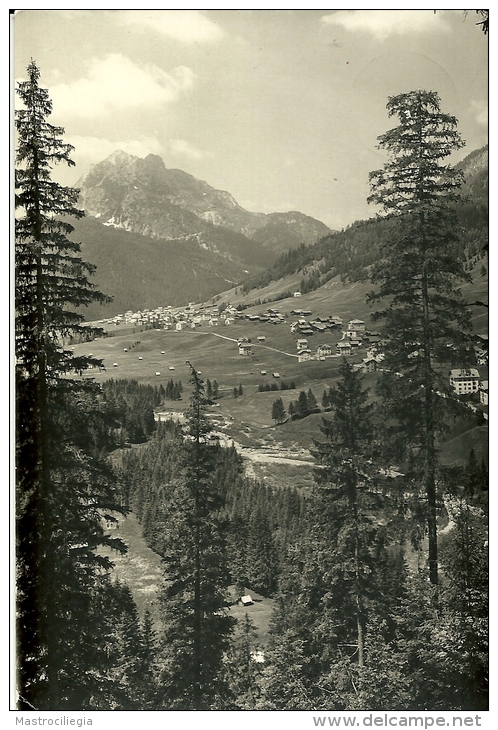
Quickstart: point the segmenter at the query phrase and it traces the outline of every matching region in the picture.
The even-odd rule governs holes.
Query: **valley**
[[[189,401],[190,362],[205,382],[217,382],[218,394],[207,411],[215,442],[225,447],[234,446],[242,458],[244,476],[274,491],[291,484],[301,495],[308,496],[313,492],[315,467],[314,440],[322,440],[320,426],[327,413],[320,404],[323,392],[336,385],[341,358],[336,353],[324,359],[299,362],[296,349],[297,334],[289,327],[298,317],[293,313],[298,309],[311,312],[307,319],[334,315],[344,320],[344,327],[311,334],[308,338],[310,349],[324,343],[334,346],[343,339],[348,320],[363,317],[368,322],[369,313],[365,301],[367,284],[345,284],[334,280],[318,290],[299,297],[279,300],[270,307],[283,317],[277,324],[247,318],[262,315],[278,291],[277,284],[256,293],[269,302],[250,305],[248,297],[239,297],[233,289],[215,298],[217,306],[238,303],[245,307],[229,326],[220,317],[214,326],[205,321],[194,329],[187,328],[180,331],[151,328],[138,324],[92,323],[103,328],[108,336],[74,346],[74,354],[91,354],[104,360],[105,371],[94,369],[83,374],[101,383],[110,378],[131,379],[143,384],[166,387],[169,380],[183,383],[182,400],[165,399],[155,414],[156,421],[185,422],[184,413]],[[124,556],[106,551],[115,564],[116,577],[129,585],[141,615],[148,607],[155,622],[160,625],[156,595],[162,569],[158,555],[145,544],[141,526],[133,514],[121,521],[116,533],[129,545],[129,552]],[[488,427],[477,423],[475,414],[462,405],[458,417],[454,418],[444,442],[440,444],[441,464],[465,467],[472,447],[478,460],[488,461]],[[268,639],[269,622],[274,606],[273,599],[256,593],[249,588],[254,603],[247,608],[234,603],[228,613],[238,619],[238,632],[247,612],[257,632],[254,646],[264,647]],[[286,411],[301,391],[313,391],[321,411],[276,425],[272,418],[272,403],[281,396]],[[473,287],[467,286],[467,295],[482,299],[486,296],[487,281],[476,268]],[[381,368],[376,372],[366,372],[363,377],[364,387],[370,388],[370,400],[378,401],[375,389]],[[347,361],[360,365],[370,345],[365,341]],[[487,333],[487,319],[476,307],[474,328]],[[295,384],[295,389],[260,391],[261,386],[277,386],[283,382]],[[238,340],[250,340],[251,354],[239,355]],[[407,550],[406,563],[413,567],[419,558],[416,552]],[[480,366],[481,378],[488,378],[488,368]],[[171,313],[179,315],[185,308],[173,308]],[[205,306],[213,311],[213,300]],[[279,282],[282,288],[293,282]],[[242,395],[234,395],[241,387]]]
[[[351,322],[360,321],[366,331],[358,335],[358,343],[345,359],[357,369],[363,370],[363,387],[368,389],[369,402],[381,404],[376,388],[382,370],[382,346],[367,298],[372,283],[338,275],[318,279],[311,291],[302,291],[304,278],[320,264],[315,261],[284,276],[268,257],[265,283],[256,287],[242,283],[264,269],[265,261],[249,247],[240,261],[199,247],[192,241],[180,252],[177,242],[137,237],[142,234],[90,219],[87,224],[97,236],[104,228],[103,240],[126,241],[128,247],[117,258],[112,270],[122,269],[117,303],[101,311],[98,320],[88,323],[103,330],[104,337],[71,345],[75,355],[90,355],[103,360],[104,368],[86,371],[83,376],[101,384],[112,378],[158,387],[182,383],[181,399],[164,398],[153,414],[156,422],[186,423],[184,413],[189,404],[191,365],[210,389],[215,382],[216,393],[207,409],[211,443],[235,448],[242,459],[243,477],[276,495],[290,485],[302,499],[311,498],[316,490],[316,443],[324,439],[320,428],[328,415],[321,397],[338,383],[342,358],[336,346],[347,341]],[[104,550],[115,564],[115,576],[130,587],[141,616],[148,607],[158,628],[161,624],[157,587],[162,581],[161,560],[146,544],[146,530],[133,513],[120,521],[116,533],[130,546],[124,557]],[[472,450],[478,462],[488,464],[487,408],[476,397],[473,402],[459,402],[446,424],[448,429],[437,445],[443,467],[466,469]],[[241,635],[247,614],[256,631],[252,649],[266,648],[275,600],[268,591],[262,596],[248,584],[253,603],[246,607],[237,602],[237,588],[233,585],[229,614],[237,619],[237,635]],[[463,297],[470,305],[473,331],[484,343],[488,334],[488,310],[482,303],[488,301],[488,274],[478,254],[469,263],[470,281],[460,286]],[[305,417],[291,418],[291,410],[302,392],[314,395],[318,407]],[[408,546],[404,556],[409,569],[417,571],[421,554]],[[281,398],[285,414],[283,422],[275,422],[272,411],[275,400]],[[142,272],[142,281],[130,279],[126,267],[139,255],[136,269]],[[194,273],[199,281],[198,297],[184,281]],[[441,516],[439,524],[441,539],[454,523]],[[478,364],[480,381],[488,381],[488,361]],[[393,464],[391,471],[394,476],[404,465]],[[207,256],[218,256],[207,264],[210,274],[206,276]],[[164,294],[159,301],[157,292],[162,285]],[[144,274],[144,261],[151,271]],[[140,452],[142,445],[130,446]]]
[[[91,724],[96,712],[167,713],[173,724],[187,711],[224,713],[262,711],[308,712],[311,725],[359,724],[360,715],[393,712],[403,726],[425,713],[452,713],[464,725],[489,709],[489,196],[487,51],[488,11],[354,10],[126,10],[12,11],[13,182],[13,361],[12,607],[11,708],[27,714],[15,724],[40,724],[26,713],[59,712],[68,723]]]
[[[265,313],[272,298],[278,293],[277,284],[257,292],[263,303],[250,306],[248,295],[241,296],[230,290],[214,298],[217,305],[240,304],[246,307],[229,327],[219,317],[213,327],[206,321],[195,328],[180,331],[149,328],[139,325],[92,323],[103,328],[107,335],[92,342],[74,345],[74,354],[91,354],[104,360],[105,372],[94,369],[83,374],[100,382],[109,379],[133,379],[140,383],[165,386],[169,380],[182,382],[184,389],[182,401],[166,400],[160,410],[169,414],[182,414],[188,403],[189,361],[205,380],[218,383],[217,403],[209,409],[214,431],[227,443],[235,442],[244,458],[247,474],[275,486],[290,480],[306,491],[313,481],[313,459],[310,452],[314,439],[320,438],[319,428],[324,412],[278,425],[272,420],[272,403],[280,396],[287,411],[290,401],[296,401],[300,391],[311,389],[319,405],[324,391],[335,385],[341,358],[335,354],[335,345],[344,338],[343,327],[308,335],[310,349],[315,350],[318,345],[331,344],[333,354],[327,358],[299,362],[296,345],[298,334],[291,332],[290,325],[299,318],[291,313],[299,309],[312,312],[307,318],[337,316],[346,323],[353,318],[363,319],[369,328],[369,309],[365,300],[370,285],[361,283],[344,284],[339,281],[332,281],[319,289],[297,298],[291,297],[270,304],[283,318],[278,324],[245,319]],[[475,415],[462,408],[465,435],[451,435],[441,448],[443,460],[466,462],[471,444],[478,456],[487,459],[487,428],[476,426]],[[468,299],[485,299],[487,295],[487,280],[476,267],[472,273],[474,282],[461,288]],[[488,334],[487,310],[480,307],[472,307],[474,332]],[[360,365],[371,344],[365,341],[347,360]],[[370,388],[371,398],[376,399],[375,386],[379,372],[371,372],[364,375],[365,386]],[[251,354],[239,355],[238,339],[250,340]],[[295,384],[295,389],[261,391],[260,387],[279,387],[283,382]],[[488,366],[479,366],[481,380],[488,377]],[[241,386],[244,393],[235,398],[233,392]],[[278,282],[281,289],[289,285],[289,281]]]

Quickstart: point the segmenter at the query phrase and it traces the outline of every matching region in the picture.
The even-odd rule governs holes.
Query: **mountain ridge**
[[[342,231],[330,231],[313,243],[306,244],[299,225],[308,217],[301,213],[252,214],[240,207],[231,194],[218,190],[180,170],[167,170],[169,192],[165,192],[165,165],[159,156],[153,156],[143,159],[118,151],[86,173],[82,198],[94,201],[86,206],[100,217],[90,215],[75,224],[74,238],[81,241],[83,257],[98,266],[95,281],[101,290],[114,296],[113,304],[84,312],[87,319],[97,319],[131,309],[139,309],[167,304],[181,305],[191,301],[201,301],[237,288],[244,302],[259,297],[258,293],[272,282],[273,297],[280,298],[288,294],[289,286],[305,294],[335,281],[346,282],[367,281],[370,267],[378,259],[382,240],[391,225],[389,220],[378,218],[356,221]],[[457,165],[465,172],[464,199],[457,210],[466,233],[462,244],[470,270],[486,254],[488,238],[488,150],[486,146],[472,152]],[[159,197],[164,213],[170,224],[169,238],[161,238],[147,225],[139,225],[136,232],[131,224],[125,230],[120,202],[130,188],[135,191],[138,167],[146,191],[151,192],[159,178],[161,191]],[[213,200],[222,201],[221,217],[231,210],[238,216],[252,216],[253,238],[222,225],[216,225],[207,213],[213,209]],[[287,230],[285,241],[293,244],[276,260],[271,241],[280,242],[282,221]],[[141,195],[133,196],[135,208],[128,201],[125,207],[129,216],[135,210],[140,214]],[[158,199],[141,200],[146,210],[157,207]],[[180,207],[170,200],[181,200],[186,207]],[[194,221],[194,226],[184,228],[187,221]],[[199,192],[209,200],[200,202]],[[188,208],[195,208],[202,218]]]
[[[331,231],[324,223],[297,211],[286,213],[255,213],[245,210],[229,192],[213,188],[208,183],[176,168],[168,169],[159,155],[149,154],[143,159],[117,149],[109,157],[93,166],[75,185],[80,191],[80,202],[86,213],[105,224],[150,237],[168,240],[179,239],[186,235],[198,234],[204,247],[210,248],[211,226],[223,227],[253,240],[276,255],[293,246],[312,242]],[[222,253],[230,257],[231,253],[228,246]]]

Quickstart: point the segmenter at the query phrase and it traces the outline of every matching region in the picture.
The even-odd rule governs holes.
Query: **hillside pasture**
[[[240,304],[250,307],[246,312],[262,313],[269,306],[277,308],[284,314],[290,315],[292,309],[305,309],[313,311],[313,316],[327,314],[341,316],[346,324],[351,318],[358,318],[366,322],[367,328],[376,329],[376,325],[370,320],[374,307],[366,302],[367,294],[375,287],[369,282],[342,283],[339,276],[333,278],[316,290],[295,298],[291,296],[281,300],[274,300],[284,293],[298,291],[302,273],[298,273],[275,281],[260,289],[254,289],[245,294],[241,293],[241,288],[232,288],[215,297],[217,303],[230,303],[236,306]],[[487,303],[489,298],[489,284],[488,273],[482,274],[481,267],[483,262],[479,261],[470,272],[472,282],[462,284],[461,290],[465,301],[471,304],[471,318],[474,332],[488,333],[488,308],[472,304],[477,301]],[[256,300],[261,300],[262,304],[254,305]],[[487,258],[483,261],[487,266]]]
[[[277,309],[292,320],[291,311],[295,309],[312,310],[312,316],[336,315],[342,318],[345,324],[351,319],[356,318],[361,319],[367,323],[367,328],[375,328],[370,320],[371,308],[366,302],[366,295],[372,288],[371,283],[357,282],[349,284],[342,283],[339,277],[335,277],[318,289],[298,297],[289,297],[279,300],[274,299],[287,291],[298,291],[302,274],[296,274],[271,283],[264,288],[251,290],[246,294],[241,294],[239,289],[235,288],[223,293],[216,298],[217,303],[230,303],[236,306],[241,304],[251,308],[243,311],[258,314],[264,312],[269,306]],[[254,304],[256,300],[261,300],[262,304]]]
[[[126,517],[119,517],[119,526],[113,531],[112,536],[121,538],[128,548],[128,552],[123,555],[106,547],[100,548],[99,552],[110,559],[114,564],[114,574],[116,579],[129,586],[134,598],[141,619],[143,619],[146,609],[148,609],[156,623],[160,623],[157,595],[163,581],[163,571],[161,563],[161,557],[147,546],[142,536],[142,528],[135,515],[131,513]]]
[[[84,374],[100,383],[109,378],[127,378],[154,385],[165,385],[171,379],[182,382],[184,387],[183,401],[173,403],[175,410],[183,410],[188,402],[189,360],[204,380],[216,380],[219,388],[218,405],[210,409],[218,418],[212,425],[242,446],[256,448],[271,445],[276,449],[310,448],[314,438],[320,438],[319,423],[324,413],[276,426],[271,417],[272,406],[275,399],[280,396],[287,411],[290,400],[296,401],[300,391],[311,388],[320,406],[323,390],[335,385],[341,358],[335,356],[322,360],[298,362],[296,342],[301,335],[290,331],[290,323],[298,318],[290,312],[296,309],[312,311],[306,318],[341,316],[345,327],[350,319],[357,318],[366,322],[367,328],[375,329],[365,298],[372,285],[368,283],[343,284],[335,278],[318,290],[299,297],[251,307],[243,313],[262,314],[271,306],[285,316],[285,321],[278,324],[238,318],[233,325],[225,326],[220,318],[217,326],[209,326],[206,321],[201,327],[182,331],[117,327],[110,328],[108,337],[75,346],[75,354],[92,354],[105,360],[106,371],[91,370]],[[488,276],[481,274],[479,265],[472,271],[473,283],[464,285],[461,292],[466,300],[487,302]],[[468,455],[466,435],[452,434],[446,438],[455,444],[443,447],[444,461]],[[343,336],[338,328],[305,336],[312,351],[321,344],[335,345]],[[255,463],[252,472],[255,477],[288,478],[285,465]],[[488,309],[476,304],[471,309],[474,331],[485,334],[488,330]],[[475,419],[463,430],[469,432],[468,444],[475,442],[481,454],[486,448],[486,436],[470,433],[475,425]],[[270,291],[251,292],[243,298],[232,290],[218,300],[237,303],[251,296],[270,295]],[[295,390],[257,392],[259,385],[280,385],[282,381],[295,383]],[[364,387],[370,387],[370,398],[379,400],[375,390],[378,373],[369,373],[364,378]],[[251,339],[252,351],[251,355],[239,355],[237,338]],[[364,345],[347,358],[350,363],[361,362],[367,349]],[[236,399],[232,394],[241,385],[244,394]],[[487,368],[479,367],[482,379],[487,377]],[[264,342],[257,342],[258,336],[264,336]],[[271,375],[277,372],[281,376],[277,379]]]
[[[106,369],[103,373],[93,369],[85,374],[100,382],[110,378],[130,378],[142,383],[164,384],[171,379],[187,383],[190,373],[187,360],[201,373],[203,379],[217,380],[221,396],[230,396],[235,386],[257,390],[259,384],[294,380],[298,389],[312,387],[314,383],[325,382],[335,377],[340,360],[336,357],[302,363],[298,362],[296,346],[297,336],[291,333],[287,323],[276,324],[242,321],[235,325],[228,327],[205,328],[178,332],[152,329],[132,334],[128,333],[99,339],[74,346],[75,354],[90,354],[103,359]],[[311,348],[323,343],[335,344],[341,336],[338,331],[323,334],[318,333],[309,338]],[[238,355],[237,337],[245,337],[252,340],[252,355]],[[363,347],[352,359],[359,361],[365,352]],[[265,343],[256,343],[257,335],[265,335]],[[274,372],[281,374],[279,380],[272,377]],[[267,375],[261,375],[261,370],[265,370]]]

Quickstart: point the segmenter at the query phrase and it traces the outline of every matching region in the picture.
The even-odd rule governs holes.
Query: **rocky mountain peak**
[[[145,166],[153,169],[166,170],[165,164],[162,158],[158,155],[150,154],[145,157],[143,161]]]
[[[217,189],[179,169],[168,169],[160,156],[151,153],[143,159],[118,150],[93,167],[77,184],[81,192],[81,203],[87,214],[108,225],[157,239],[176,240],[200,236],[199,245],[210,248],[209,239],[213,238],[214,229],[221,228],[251,239],[276,255],[303,242],[312,243],[329,232],[329,228],[319,221],[298,212],[275,214],[252,213],[241,207],[229,192]]]
[[[103,162],[106,162],[117,165],[130,164],[139,158],[130,154],[122,150],[116,150]]]

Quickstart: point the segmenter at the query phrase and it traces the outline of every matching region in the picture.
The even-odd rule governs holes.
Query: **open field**
[[[291,400],[297,400],[300,390],[312,389],[319,403],[325,388],[331,387],[338,376],[339,358],[299,363],[294,354],[296,337],[291,334],[287,324],[273,325],[262,323],[257,325],[244,321],[232,327],[218,328],[221,332],[147,330],[135,336],[118,335],[75,346],[75,354],[91,354],[104,360],[106,371],[91,370],[84,377],[91,376],[98,382],[113,378],[127,378],[154,385],[166,384],[171,378],[184,384],[184,399],[180,401],[166,401],[165,410],[182,411],[188,403],[188,382],[190,371],[186,361],[190,361],[204,380],[217,381],[219,388],[219,407],[210,410],[225,423],[227,435],[246,446],[260,446],[267,440],[274,445],[281,443],[286,447],[310,448],[310,424],[318,435],[318,419],[314,417],[276,427],[271,417],[272,404],[277,397],[281,397],[287,409]],[[295,381],[296,390],[258,392],[259,384],[278,383]],[[251,337],[253,341],[253,355],[239,356],[235,337]],[[332,337],[320,335],[315,344],[339,340],[339,335],[333,332]],[[257,334],[265,333],[265,344],[254,344]],[[233,389],[242,385],[243,396],[233,398]],[[362,348],[353,359],[359,362],[366,351]],[[272,372],[280,372],[279,380],[272,377]],[[261,375],[261,370],[266,370],[266,375]]]
[[[154,385],[181,380],[185,388],[182,401],[166,401],[163,406],[164,417],[182,413],[188,404],[190,372],[187,359],[205,380],[217,381],[219,388],[217,403],[209,408],[214,431],[219,434],[223,445],[234,444],[244,459],[245,475],[275,489],[290,484],[305,494],[312,488],[315,462],[312,453],[315,438],[321,440],[320,426],[325,412],[276,426],[271,417],[272,403],[280,396],[287,411],[291,399],[296,402],[300,391],[311,388],[320,406],[323,391],[336,383],[340,361],[338,357],[300,363],[296,356],[297,334],[291,334],[289,324],[297,318],[289,313],[294,309],[312,310],[311,317],[337,315],[346,323],[353,318],[362,318],[370,329],[374,329],[365,300],[367,284],[345,285],[330,281],[326,287],[299,298],[254,307],[251,311],[260,314],[272,305],[286,316],[286,322],[277,325],[238,319],[232,326],[203,327],[179,332],[118,326],[109,330],[109,337],[74,346],[76,354],[91,354],[105,361],[106,371],[91,370],[85,375],[99,382],[112,378],[127,378]],[[155,621],[160,621],[156,595],[162,580],[160,557],[147,547],[141,535],[141,527],[132,514],[121,522],[117,532],[130,547],[128,556],[109,554],[116,564],[116,576],[130,587],[141,616],[148,607]],[[442,464],[466,465],[470,448],[474,448],[478,459],[488,460],[488,426],[477,425],[475,415],[462,404],[462,415],[452,422],[441,451]],[[274,602],[248,590],[255,602],[251,606],[231,605],[228,612],[237,619],[239,628],[247,612],[258,633],[255,645],[265,648]],[[333,345],[343,336],[339,329],[307,336],[311,350],[324,343]],[[472,310],[475,332],[487,333],[487,309],[476,305]],[[259,384],[279,383],[295,381],[296,389],[258,392]],[[379,373],[369,373],[364,376],[364,387],[369,388],[371,400],[378,400],[375,389]],[[247,356],[238,355],[238,337],[251,338],[252,354]],[[468,296],[487,302],[487,280],[482,279],[480,290],[468,290]],[[360,362],[365,355],[366,346],[347,359],[351,362]],[[408,560],[415,568],[418,555],[409,552]],[[481,378],[488,378],[488,367],[480,367]],[[232,391],[242,385],[243,394],[235,398]],[[257,343],[257,336],[265,336],[265,342]],[[272,377],[273,372],[281,374],[279,379]]]
[[[142,535],[142,528],[135,516],[131,514],[124,518],[120,518],[118,527],[112,531],[112,536],[121,538],[128,547],[128,553],[122,555],[103,547],[100,552],[110,558],[115,565],[114,574],[118,580],[129,586],[135,600],[139,614],[142,620],[146,609],[150,611],[151,615],[155,621],[159,622],[159,612],[156,598],[158,589],[162,581],[161,557],[145,544]]]
[[[131,514],[124,518],[120,518],[119,525],[113,532],[113,536],[121,538],[128,545],[128,554],[122,555],[108,549],[101,549],[101,553],[109,557],[115,563],[114,574],[116,579],[129,587],[136,603],[140,618],[143,619],[145,610],[148,609],[155,623],[159,625],[161,621],[157,596],[163,581],[163,574],[160,556],[148,547],[142,537],[142,528],[135,515]],[[256,640],[257,646],[264,646],[268,637],[269,624],[274,605],[273,600],[251,592],[251,596],[254,601],[253,605],[245,607],[237,604],[231,605],[228,610],[230,615],[237,619],[240,626],[247,612],[258,633]]]
[[[246,475],[275,488],[283,484],[292,484],[306,493],[312,485],[314,460],[310,452],[314,439],[321,440],[320,425],[324,412],[276,426],[271,417],[272,403],[280,396],[287,411],[291,400],[297,400],[300,390],[311,388],[319,404],[324,390],[332,386],[338,376],[339,358],[301,363],[284,352],[291,350],[295,340],[287,325],[254,324],[244,321],[232,327],[220,327],[222,333],[207,331],[187,331],[181,332],[149,330],[139,334],[139,344],[133,347],[135,340],[125,335],[104,338],[75,347],[75,351],[103,357],[107,365],[107,372],[90,371],[98,382],[110,378],[134,378],[140,382],[165,385],[170,378],[185,384],[183,401],[166,401],[163,410],[180,414],[188,404],[188,381],[190,372],[185,360],[190,360],[204,379],[218,380],[220,394],[216,406],[210,408],[214,430],[223,436],[224,444],[234,442],[244,459]],[[449,433],[442,447],[443,463],[466,463],[471,446],[476,450],[477,459],[487,458],[487,426],[478,427],[472,414],[466,414],[462,405],[461,431]],[[261,331],[267,332],[264,345],[254,344],[253,355],[241,357],[231,336],[247,336]],[[295,380],[296,390],[258,392],[259,383],[278,382]],[[378,373],[370,373],[364,376],[364,387],[369,387],[372,400],[377,400],[375,389]],[[243,396],[233,397],[233,388],[243,387]],[[356,353],[350,360],[359,362],[365,350]],[[271,373],[276,370],[281,374],[280,380],[273,379]],[[483,377],[487,377],[487,368],[480,368]],[[117,368],[112,367],[113,362],[119,363]],[[264,377],[261,370],[268,371]],[[282,351],[269,350],[273,347]]]
[[[140,332],[119,334],[119,328],[114,329],[111,336],[75,346],[75,354],[91,354],[105,360],[106,373],[90,373],[98,382],[110,378],[134,378],[140,382],[163,383],[170,379],[187,381],[189,370],[187,360],[199,371],[204,379],[217,380],[222,394],[230,392],[240,384],[257,388],[260,383],[272,382],[272,372],[278,372],[282,379],[295,381],[297,389],[308,388],[314,382],[324,382],[335,377],[339,364],[339,357],[333,357],[323,361],[298,362],[296,342],[300,335],[291,333],[289,325],[294,318],[278,325],[241,320],[228,327],[222,325],[182,331],[148,330]],[[324,343],[334,345],[343,338],[339,329],[307,336],[311,350]],[[239,356],[236,340],[240,337],[250,338],[253,351],[251,355]],[[330,310],[323,306],[313,312],[313,316],[330,314]],[[365,348],[360,348],[352,359],[359,362],[365,354]],[[265,336],[265,343],[257,343],[257,336]],[[261,370],[266,370],[266,375],[261,375]]]
[[[238,627],[241,627],[246,613],[257,631],[257,636],[255,639],[255,645],[259,647],[264,647],[268,641],[270,622],[275,603],[273,599],[267,598],[258,594],[253,591],[248,591],[253,601],[252,605],[246,606],[235,604],[231,605],[229,609],[229,615],[237,619]],[[232,587],[232,592],[234,591],[234,587]]]
[[[188,404],[189,360],[204,380],[217,381],[219,388],[218,406],[211,408],[214,428],[225,436],[227,443],[234,439],[245,457],[247,474],[273,485],[292,482],[304,488],[311,483],[313,460],[309,452],[315,438],[319,439],[322,414],[276,426],[271,418],[272,403],[281,396],[285,408],[298,398],[299,391],[311,388],[319,404],[324,390],[334,385],[340,362],[338,357],[300,363],[296,357],[298,333],[291,333],[289,325],[298,318],[290,313],[294,309],[304,309],[313,312],[307,319],[332,315],[341,316],[345,324],[352,318],[363,319],[369,329],[375,329],[365,297],[372,286],[368,283],[343,284],[336,279],[303,296],[255,306],[244,313],[261,314],[271,305],[280,311],[287,320],[279,324],[241,320],[228,327],[220,323],[213,328],[205,324],[200,328],[178,332],[127,326],[108,326],[108,337],[75,346],[75,354],[91,354],[105,361],[106,371],[91,370],[84,375],[101,382],[109,378],[130,378],[142,383],[165,386],[168,380],[181,381],[185,388],[183,401],[167,401],[164,409],[181,413]],[[464,420],[463,433],[449,435],[443,450],[444,462],[466,460],[471,444],[481,455],[487,451],[487,426],[471,434],[476,422]],[[264,290],[253,291],[243,297],[231,290],[216,298],[218,302],[249,303],[257,297],[269,299],[285,289],[295,290],[298,282],[282,280],[271,284]],[[473,284],[465,284],[461,290],[468,301],[487,301],[488,277],[480,275],[476,266]],[[306,336],[312,351],[320,344],[337,344],[343,334],[337,329]],[[488,333],[488,309],[474,305],[471,310],[475,332]],[[295,382],[296,390],[257,392],[260,384],[280,384],[283,380]],[[251,339],[252,355],[239,356],[236,339],[240,337]],[[278,461],[276,457],[284,452],[297,454],[300,449],[311,466],[305,466],[299,458]],[[365,375],[364,386],[370,388],[371,399],[376,399],[375,386],[378,374]],[[349,362],[360,362],[367,348],[363,347],[348,358]],[[233,390],[240,387],[244,390],[241,397],[233,398]],[[481,377],[487,378],[487,368],[480,367]],[[257,343],[257,336],[265,336],[265,342]],[[274,372],[281,374],[279,380],[272,377]],[[260,450],[260,459],[252,450]]]

